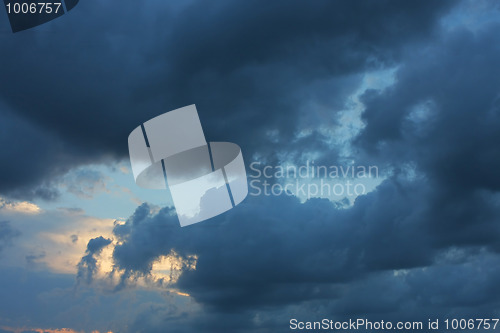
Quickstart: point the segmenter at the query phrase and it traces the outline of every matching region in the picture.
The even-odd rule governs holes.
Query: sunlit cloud
[[[11,213],[16,213],[23,214],[34,215],[38,214],[42,212],[41,208],[35,204],[27,201],[20,201],[12,202],[0,197],[0,211]]]

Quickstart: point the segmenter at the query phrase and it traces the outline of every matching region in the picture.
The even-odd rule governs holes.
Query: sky
[[[375,321],[418,321],[500,317],[500,33],[500,6],[497,1],[259,1],[115,1],[81,1],[71,12],[33,29],[12,34],[5,10],[0,10],[0,323],[0,332],[289,332],[292,317],[300,321],[367,319]],[[267,180],[252,167],[320,166],[373,166],[378,173],[369,177],[329,177],[328,184],[354,182],[364,185],[364,193],[332,195],[299,192],[249,196],[240,204],[222,215],[181,229],[169,191],[142,189],[135,184],[128,155],[127,135],[139,125],[160,114],[195,103],[207,140],[233,142],[241,146],[249,182]],[[272,176],[269,185],[316,184],[320,180]]]

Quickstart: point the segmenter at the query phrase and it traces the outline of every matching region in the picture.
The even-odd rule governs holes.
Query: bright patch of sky
[[[309,101],[302,106],[306,115],[317,114],[320,121],[313,126],[308,125],[296,132],[296,140],[300,140],[314,134],[316,132],[320,134],[325,143],[337,151],[343,160],[342,165],[321,166],[330,170],[334,168],[346,170],[350,168],[356,169],[360,167],[368,168],[371,166],[357,166],[351,147],[351,143],[363,130],[365,126],[362,117],[365,107],[361,100],[361,96],[368,90],[375,90],[380,92],[394,84],[397,67],[369,72],[364,74],[357,89],[349,96],[345,104],[345,108],[341,110],[334,110],[318,104],[314,101]],[[338,177],[325,177],[321,178],[301,177],[297,179],[284,177],[277,180],[283,188],[288,185],[287,189],[303,202],[312,198],[325,198],[335,202],[343,202],[344,208],[352,205],[357,197],[372,192],[385,179],[379,175],[384,170],[378,170],[376,177],[372,175],[364,177],[354,177],[350,175]],[[324,152],[319,151],[305,151],[300,153],[300,159],[312,163],[323,158]],[[290,166],[301,167],[291,160],[288,150],[277,154],[282,162],[281,167],[286,168]]]
[[[158,190],[144,189],[136,185],[128,161],[122,161],[113,165],[93,165],[80,167],[72,170],[61,179],[58,186],[61,193],[60,198],[53,202],[36,201],[38,205],[44,209],[53,210],[61,207],[82,209],[88,215],[101,218],[124,220],[132,214],[139,205],[145,202],[157,207],[173,206],[169,190]]]

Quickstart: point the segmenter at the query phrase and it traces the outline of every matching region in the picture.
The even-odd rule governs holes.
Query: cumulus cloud
[[[78,269],[77,278],[78,281],[82,280],[87,283],[91,283],[93,275],[97,272],[97,261],[95,256],[101,252],[103,248],[111,244],[112,240],[101,237],[91,239],[88,243],[87,247],[86,254],[81,260],[78,265]]]

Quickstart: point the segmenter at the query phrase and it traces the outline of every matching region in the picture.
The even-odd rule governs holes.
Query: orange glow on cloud
[[[176,294],[180,296],[183,296],[190,297],[190,294],[182,292],[177,291]]]
[[[66,328],[56,329],[52,329],[30,328],[14,328],[10,327],[2,326],[1,329],[14,333],[21,333],[26,331],[30,331],[40,333],[86,333],[82,331],[76,331],[72,329]],[[96,330],[97,331],[92,331],[92,333],[100,333],[100,332]],[[111,331],[107,332],[105,333],[114,333]]]

